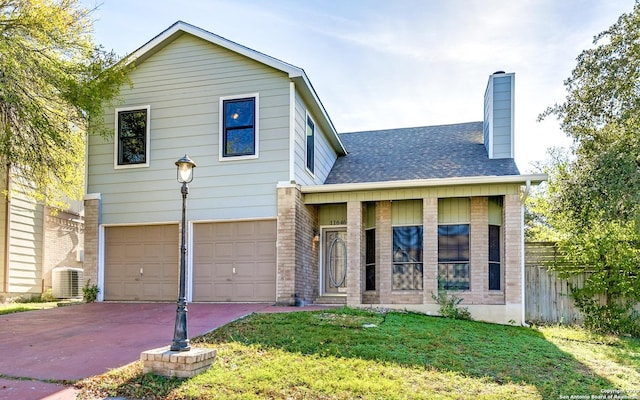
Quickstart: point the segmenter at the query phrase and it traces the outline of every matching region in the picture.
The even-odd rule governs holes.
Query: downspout
[[[531,181],[527,179],[525,188],[523,193],[521,207],[521,222],[522,220],[521,229],[521,284],[522,310],[522,320],[521,324],[526,327],[530,327],[530,325],[526,323],[526,295],[525,272],[525,235],[524,231],[525,227],[524,221],[525,207],[525,202],[529,195],[531,187]]]

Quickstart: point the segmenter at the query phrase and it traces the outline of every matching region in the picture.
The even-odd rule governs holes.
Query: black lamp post
[[[173,340],[170,349],[172,351],[189,351],[190,347],[187,330],[187,312],[185,291],[186,281],[186,264],[185,260],[187,251],[185,242],[186,222],[186,200],[189,189],[187,184],[193,180],[193,169],[196,165],[186,154],[175,163],[177,170],[177,181],[182,184],[181,190],[182,196],[182,216],[181,239],[181,249],[179,279],[179,295],[177,303],[176,317]]]

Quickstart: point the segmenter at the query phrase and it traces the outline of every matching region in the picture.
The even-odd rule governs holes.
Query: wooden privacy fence
[[[544,323],[579,324],[583,322],[583,316],[576,307],[571,296],[571,287],[582,287],[589,273],[573,275],[567,278],[560,278],[558,271],[551,271],[547,268],[555,263],[562,263],[562,256],[553,242],[526,242],[525,247],[525,317],[527,321]]]
[[[553,242],[526,242],[525,247],[525,320],[542,323],[579,324],[583,323],[583,315],[577,308],[571,296],[571,288],[583,287],[585,280],[592,274],[588,272],[573,274],[566,278],[560,278],[558,271],[548,270],[549,266],[560,265],[570,266],[564,262],[562,255]],[[640,303],[633,308],[640,314]],[[600,300],[604,302],[604,297]]]

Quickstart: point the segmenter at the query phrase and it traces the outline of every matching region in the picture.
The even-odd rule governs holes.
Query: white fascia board
[[[534,174],[530,175],[481,176],[465,177],[407,180],[376,182],[349,183],[302,186],[300,190],[304,193],[314,193],[337,192],[354,191],[409,188],[447,186],[471,185],[492,184],[528,184],[538,184],[548,179],[547,174]]]
[[[324,131],[328,133],[329,138],[332,144],[339,155],[347,155],[347,150],[339,137],[336,129],[333,123],[308,78],[302,69],[302,75],[298,77],[292,77],[293,80],[301,90],[302,95],[308,98],[311,104],[316,106],[313,111],[321,116],[321,125]]]

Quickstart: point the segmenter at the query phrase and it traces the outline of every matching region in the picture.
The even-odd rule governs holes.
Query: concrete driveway
[[[138,360],[141,352],[170,344],[173,337],[176,303],[92,303],[57,308],[49,310],[33,311],[0,316],[0,399],[29,399],[66,400],[75,398],[75,391],[69,386],[43,382],[47,380],[67,380],[72,381],[96,375]],[[267,304],[213,304],[196,303],[188,305],[188,337],[198,336],[246,315],[256,312],[278,312],[312,310],[322,307],[280,307]]]

